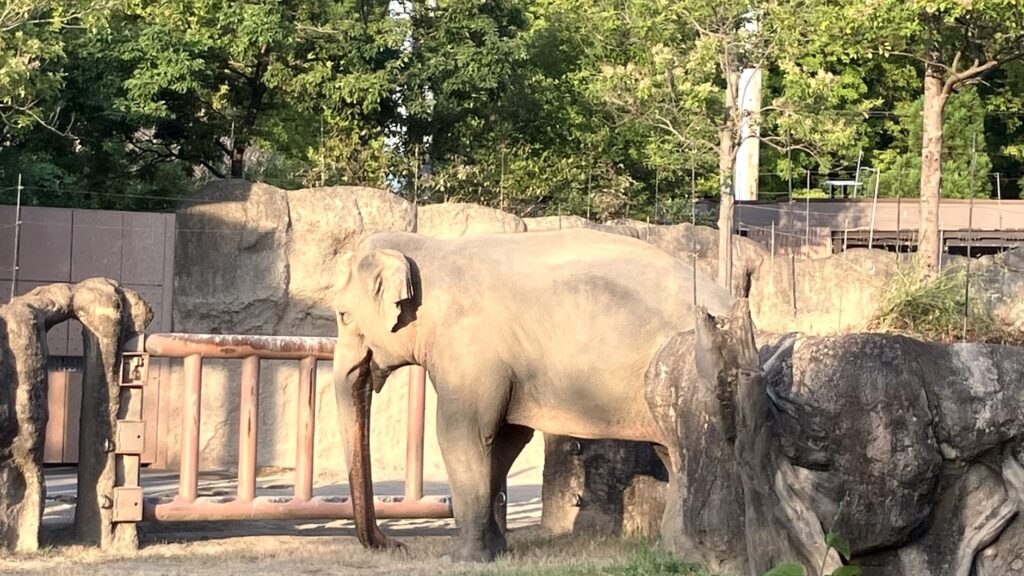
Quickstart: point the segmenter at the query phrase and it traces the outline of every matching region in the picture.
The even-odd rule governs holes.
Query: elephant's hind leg
[[[484,398],[463,394],[448,396],[443,387],[438,386],[438,438],[446,468],[453,498],[454,515],[460,534],[451,553],[451,559],[455,561],[491,561],[504,547],[504,538],[495,531],[494,510],[495,484],[500,485],[493,459],[496,448],[501,448],[504,442],[497,442],[504,406],[497,402],[487,402]],[[476,387],[465,387],[458,390],[476,390]]]
[[[533,436],[534,430],[524,426],[506,423],[501,427],[492,446],[492,463],[493,467],[492,488],[493,499],[505,488],[507,476],[514,462]],[[492,537],[498,540],[502,551],[505,547],[505,527],[504,518],[498,516],[504,513],[504,506],[500,511],[496,510],[489,529]]]

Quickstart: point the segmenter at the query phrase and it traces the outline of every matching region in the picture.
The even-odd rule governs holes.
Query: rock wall
[[[524,221],[507,213],[470,204],[451,204],[417,207],[386,191],[356,187],[319,188],[285,191],[267,185],[220,180],[207,187],[192,204],[179,211],[175,280],[174,331],[191,332],[335,336],[336,328],[331,303],[336,260],[370,234],[381,231],[413,231],[441,238],[453,238],[468,234],[526,231]],[[200,469],[233,469],[237,464],[239,361],[204,361]],[[258,462],[263,467],[293,467],[296,443],[294,438],[298,374],[296,362],[264,361],[261,374]],[[398,486],[404,476],[408,370],[398,370],[373,402],[372,429],[373,469],[375,480]],[[317,371],[315,473],[322,484],[344,481],[345,468],[337,422],[330,362],[320,362]],[[425,479],[442,483],[447,479],[437,445],[434,418],[437,398],[428,386],[426,413]],[[512,474],[530,473],[539,484],[543,458],[543,442],[539,434],[518,460]],[[169,379],[171,405],[166,408],[171,423],[180,422],[180,405],[174,402],[184,382],[179,363],[174,364]],[[179,431],[172,423],[166,431],[169,465],[178,461]]]

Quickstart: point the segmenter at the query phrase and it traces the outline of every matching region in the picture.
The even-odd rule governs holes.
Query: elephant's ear
[[[360,275],[366,283],[366,288],[375,301],[381,318],[388,330],[393,331],[397,326],[401,310],[401,302],[413,297],[413,288],[409,262],[403,254],[394,250],[381,249],[367,255],[360,261],[359,268]]]

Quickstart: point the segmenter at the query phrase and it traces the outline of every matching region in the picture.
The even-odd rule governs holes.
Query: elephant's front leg
[[[490,561],[506,547],[504,536],[492,529],[495,497],[493,455],[495,439],[499,426],[496,406],[475,406],[476,402],[444,397],[439,393],[438,410],[438,439],[448,475],[453,500],[454,516],[460,532],[450,556],[453,561]]]

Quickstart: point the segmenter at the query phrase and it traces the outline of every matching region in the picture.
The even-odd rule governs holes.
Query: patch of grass
[[[1011,343],[1014,339],[1013,335],[999,328],[989,312],[973,291],[966,310],[968,317],[966,339],[964,335],[965,300],[967,284],[967,276],[964,268],[948,269],[933,277],[923,277],[914,266],[900,268],[890,281],[882,297],[878,308],[869,325],[869,329],[880,332],[900,334],[922,339],[944,342],[973,341],[996,343]]]
[[[697,565],[683,563],[661,548],[654,545],[646,544],[639,546],[625,559],[612,564],[604,570],[604,574],[611,576],[673,576],[677,575],[692,576],[712,576],[704,568]]]
[[[626,555],[616,558],[603,558],[580,561],[574,558],[566,558],[562,561],[555,555],[548,554],[547,561],[539,565],[533,563],[525,564],[519,563],[504,565],[500,562],[496,564],[467,574],[483,576],[672,576],[712,576],[700,566],[683,563],[666,551],[649,542],[620,542],[611,545],[621,547]]]

